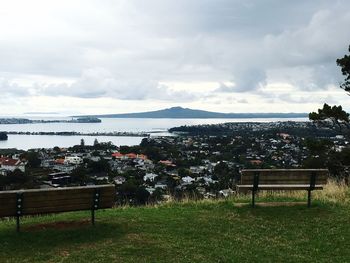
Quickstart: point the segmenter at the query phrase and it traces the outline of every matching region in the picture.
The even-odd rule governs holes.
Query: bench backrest
[[[327,169],[245,169],[241,171],[241,185],[253,185],[255,175],[258,175],[259,185],[279,185],[283,184],[292,185],[309,185],[311,182],[315,185],[322,185],[326,184],[329,173]]]
[[[28,190],[6,191],[0,192],[0,217],[16,216],[19,210],[21,215],[29,215],[53,213],[73,211],[97,209],[102,208],[109,208],[113,206],[115,197],[115,189],[114,185],[100,185],[98,186],[70,187],[64,188]]]

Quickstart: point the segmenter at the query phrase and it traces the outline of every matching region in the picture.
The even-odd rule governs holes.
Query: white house
[[[150,180],[149,181],[153,182],[156,177],[158,177],[158,175],[153,173],[147,173],[143,178],[144,181]]]
[[[83,163],[83,159],[81,157],[75,156],[66,156],[64,161],[67,165],[68,164],[78,165]]]
[[[185,183],[191,184],[194,180],[195,182],[195,179],[189,176],[185,176],[187,177],[182,177],[182,181]]]

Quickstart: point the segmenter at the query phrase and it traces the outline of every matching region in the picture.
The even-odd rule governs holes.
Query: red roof
[[[124,155],[119,152],[116,152],[112,154],[112,157],[119,158],[121,158],[125,156],[126,157],[131,159],[135,159],[137,158],[145,160],[148,159],[146,155],[142,154],[129,153]]]
[[[263,163],[262,162],[261,160],[251,160],[250,163],[255,165],[259,165]]]
[[[112,157],[120,158],[124,156],[124,155],[119,152],[116,152],[112,154]]]
[[[0,163],[1,165],[14,166],[18,165],[20,162],[20,160],[10,158],[6,157],[2,157],[1,159],[0,157]]]
[[[62,159],[56,159],[55,162],[57,164],[64,164],[65,159],[61,158]]]

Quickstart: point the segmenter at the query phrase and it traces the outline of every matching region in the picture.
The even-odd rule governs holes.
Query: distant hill
[[[75,116],[72,117],[86,117],[109,118],[170,118],[193,119],[221,118],[304,118],[309,115],[306,113],[224,113],[205,111],[179,107],[174,107],[166,109],[161,110],[146,112],[133,113],[115,114],[93,115]]]

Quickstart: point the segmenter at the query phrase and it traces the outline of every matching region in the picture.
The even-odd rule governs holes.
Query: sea
[[[253,118],[245,119],[241,118],[237,119],[177,119],[127,118],[101,118],[102,123],[45,123],[23,124],[0,124],[0,131],[13,132],[69,132],[92,133],[122,132],[147,133],[151,133],[151,136],[173,136],[168,131],[169,128],[185,125],[191,125],[214,124],[232,122],[267,122],[290,121],[308,121],[308,118]],[[69,147],[75,145],[80,144],[81,139],[84,139],[86,145],[92,145],[96,137],[99,142],[111,142],[115,145],[119,146],[124,145],[131,146],[140,144],[144,137],[140,136],[91,136],[71,135],[67,136],[55,135],[16,135],[8,134],[8,141],[0,141],[0,149],[11,148],[15,148],[23,150],[38,148]],[[24,117],[29,119],[48,120],[70,120],[66,117],[44,117],[36,116],[34,117]]]

